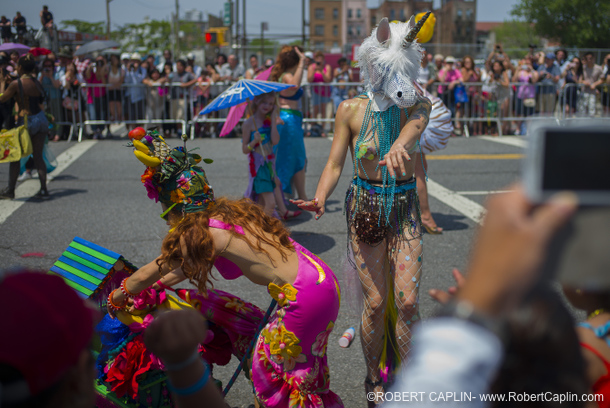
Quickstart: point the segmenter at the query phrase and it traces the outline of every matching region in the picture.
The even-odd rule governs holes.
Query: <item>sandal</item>
[[[379,405],[384,401],[382,400],[377,402],[375,397],[377,392],[386,392],[383,386],[383,382],[381,379],[373,383],[368,377],[365,380],[365,388],[368,406],[368,408],[374,408]]]
[[[427,225],[423,224],[422,225],[428,234],[435,235],[439,235],[443,233],[443,228],[437,226],[435,227],[431,227]]]
[[[282,219],[286,221],[287,220],[298,217],[298,216],[302,214],[302,211],[298,210],[296,211],[286,211],[282,217]]]

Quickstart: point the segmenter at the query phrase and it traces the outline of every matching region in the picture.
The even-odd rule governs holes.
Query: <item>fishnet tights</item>
[[[423,242],[420,237],[405,240],[395,236],[390,236],[376,246],[371,246],[357,240],[356,233],[350,233],[350,243],[364,296],[364,304],[361,327],[361,341],[367,366],[367,375],[372,383],[381,380],[379,366],[384,343],[384,315],[388,298],[388,289],[393,283],[394,297],[398,313],[398,317],[395,332],[398,348],[403,366],[408,362],[410,347],[411,331],[410,326],[419,319],[418,304],[419,281],[421,276]]]

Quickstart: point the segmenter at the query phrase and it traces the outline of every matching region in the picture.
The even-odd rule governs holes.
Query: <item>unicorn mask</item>
[[[400,108],[406,108],[414,105],[420,94],[412,84],[418,78],[423,51],[418,43],[414,42],[418,32],[421,28],[430,14],[428,11],[415,25],[413,16],[408,23],[389,23],[387,18],[382,19],[377,28],[375,28],[370,36],[364,40],[358,51],[357,57],[364,83],[365,89],[372,99],[372,94],[376,94],[389,99]]]

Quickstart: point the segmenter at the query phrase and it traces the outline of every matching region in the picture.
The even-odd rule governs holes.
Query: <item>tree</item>
[[[501,44],[505,50],[513,48],[528,48],[530,44],[540,44],[540,37],[536,35],[533,24],[514,20],[506,21],[492,30],[496,36],[496,41]]]
[[[610,2],[606,0],[521,0],[513,8],[510,14],[530,23],[535,23],[535,32],[540,36],[551,39],[557,39],[563,46],[574,46],[584,48],[606,48],[610,37]]]
[[[263,47],[265,56],[271,55],[275,55],[279,49],[279,42],[267,39],[264,39],[264,43]],[[261,38],[253,38],[249,43],[249,47],[253,48],[257,53],[261,48]]]
[[[113,39],[121,43],[121,48],[130,50],[143,48],[149,50],[156,49],[160,50],[165,49],[171,49],[171,38],[172,32],[170,23],[166,21],[155,20],[151,20],[140,24],[129,23],[119,27],[111,33]]]
[[[105,33],[106,24],[104,21],[96,22],[91,22],[75,19],[70,20],[63,20],[60,22],[62,29],[66,29],[73,28],[76,32],[88,34],[99,35],[104,35]]]

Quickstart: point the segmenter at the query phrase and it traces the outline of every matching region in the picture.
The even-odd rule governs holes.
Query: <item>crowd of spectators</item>
[[[610,115],[610,78],[608,74],[610,66],[610,53],[603,60],[602,65],[597,65],[594,52],[586,52],[582,56],[574,55],[570,59],[567,50],[559,49],[554,52],[534,52],[533,48],[520,60],[511,59],[499,43],[484,62],[478,65],[470,55],[458,60],[452,56],[427,54],[423,61],[418,82],[426,87],[428,91],[440,97],[451,111],[456,120],[455,133],[459,136],[464,128],[474,135],[495,132],[490,122],[500,121],[502,134],[524,134],[523,119],[532,116],[547,116],[556,115],[563,117],[576,115],[591,117]]]
[[[64,47],[56,54],[52,53],[39,58],[38,77],[47,91],[46,108],[56,123],[51,130],[51,140],[67,139],[73,123],[87,121],[86,131],[93,138],[111,137],[110,123],[124,123],[130,128],[147,123],[151,126],[162,126],[167,137],[191,131],[183,128],[214,98],[230,85],[241,78],[251,79],[274,65],[274,59],[260,60],[256,54],[251,54],[244,65],[236,55],[217,54],[214,60],[197,61],[192,51],[177,60],[168,49],[160,56],[135,53],[117,53],[116,49],[104,54],[74,57],[71,49]],[[425,53],[418,80],[428,91],[441,98],[455,119],[455,134],[525,134],[525,119],[534,116],[610,116],[610,53],[599,66],[592,52],[569,57],[567,50],[559,49],[555,53],[530,50],[521,60],[511,59],[501,45],[497,45],[484,62],[475,63],[474,58],[468,55],[461,58]],[[305,136],[326,136],[332,129],[332,119],[339,103],[360,93],[358,70],[345,58],[333,59],[321,52],[307,51],[303,71],[303,97],[299,102],[299,110],[303,112]],[[10,68],[15,66],[19,54],[14,52],[9,55],[0,54],[0,65],[4,71],[2,82],[11,82]],[[216,136],[222,123],[195,123],[195,135],[200,136]],[[11,26],[20,27],[26,19],[19,13],[12,22],[3,16],[0,20],[3,37],[10,37]],[[41,12],[41,21],[45,27],[53,28],[53,17],[46,5]],[[207,118],[222,118],[227,111],[210,114]]]

